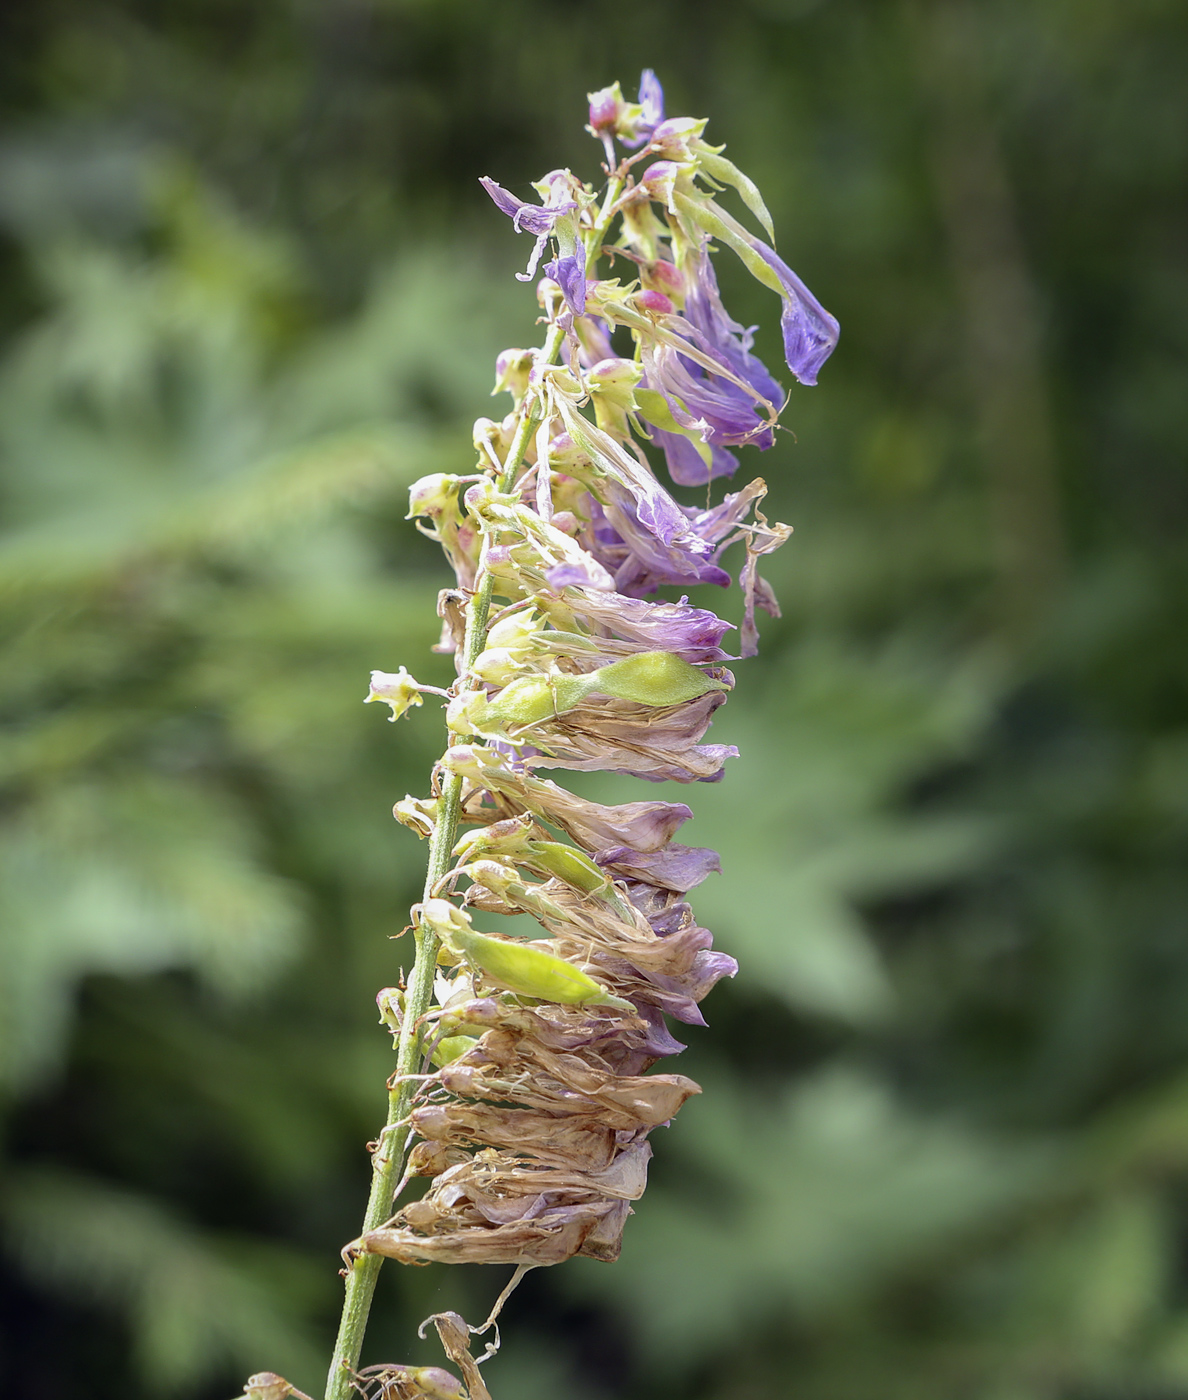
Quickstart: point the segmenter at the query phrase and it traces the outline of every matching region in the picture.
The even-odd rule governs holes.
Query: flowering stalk
[[[731,581],[720,560],[732,543],[743,544],[741,655],[757,650],[756,608],[779,615],[757,563],[791,533],[758,511],[766,489],[760,479],[702,509],[681,505],[654,477],[642,442],[654,447],[678,485],[704,485],[737,469],[739,447],[769,448],[785,395],[722,305],[710,253],[723,244],[782,298],[785,359],[796,378],[810,385],[835,342],[838,326],[770,247],[718,204],[715,193],[731,185],[770,237],[770,217],[755,185],[702,136],[705,121],[664,118],[661,86],[645,71],[638,103],[626,103],[617,84],[590,96],[590,128],[607,152],[603,194],[560,170],[535,185],[542,203],[527,203],[485,179],[492,201],[536,242],[522,281],[543,273],[537,288],[548,329],[542,348],[501,354],[495,390],[512,394],[512,413],[476,424],[477,471],[464,479],[436,474],[413,485],[409,515],[445,548],[458,585],[441,593],[442,650],[455,653],[458,679],[448,693],[418,684],[406,671],[373,673],[370,699],[390,704],[394,720],[433,692],[446,698],[450,746],[434,769],[432,796],[398,802],[394,815],[430,842],[424,897],[411,913],[416,959],[406,988],[380,992],[381,1016],[398,1038],[387,1123],[373,1146],[372,1189],[361,1236],[345,1249],[346,1299],[326,1400],[363,1395],[489,1400],[463,1321],[452,1313],[431,1319],[460,1378],[438,1367],[357,1367],[380,1262],[485,1262],[537,1268],[576,1254],[613,1261],[631,1205],[644,1191],[651,1128],[667,1122],[698,1086],[682,1075],[646,1073],[661,1058],[681,1050],[664,1018],[704,1025],[698,1003],[736,965],[696,922],[685,895],[718,866],[716,853],[672,840],[692,810],[681,802],[637,801],[609,807],[582,799],[539,775],[546,769],[605,770],[685,783],[718,780],[734,748],[700,742],[734,682],[722,643],[731,625],[687,602],[648,601],[660,586]],[[533,915],[546,936],[525,940],[476,930],[470,911]],[[262,1372],[245,1389],[262,1400],[296,1394],[281,1378]],[[431,1178],[424,1197],[392,1211],[411,1175]],[[633,343],[630,359],[614,350],[615,333]]]

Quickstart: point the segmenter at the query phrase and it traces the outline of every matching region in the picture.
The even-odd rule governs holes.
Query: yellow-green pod
[[[531,855],[543,870],[563,880],[579,891],[607,902],[622,919],[632,922],[633,918],[606,872],[584,853],[562,843],[535,841],[531,843]]]
[[[442,1068],[464,1055],[477,1044],[477,1038],[467,1035],[446,1036],[438,1041],[432,1052],[431,1058],[435,1067]]]
[[[562,843],[547,841],[532,841],[530,847],[531,855],[545,870],[585,893],[603,895],[608,893],[611,884],[605,872],[588,856],[572,847]]]
[[[454,930],[450,939],[473,965],[508,989],[520,995],[565,1005],[605,1005],[634,1013],[632,1004],[607,992],[601,984],[564,959],[529,946],[471,931]]]
[[[700,670],[672,653],[661,651],[651,651],[630,656],[601,668],[588,678],[595,682],[591,688],[610,696],[654,706],[669,706],[691,701],[711,691],[725,691],[731,689],[727,683],[709,678]]]

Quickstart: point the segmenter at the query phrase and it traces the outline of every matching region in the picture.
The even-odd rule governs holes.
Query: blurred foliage
[[[337,1249],[356,1232],[391,1053],[370,998],[397,975],[423,853],[386,815],[404,791],[421,792],[442,736],[428,707],[395,731],[359,704],[372,666],[444,678],[432,603],[445,566],[403,519],[405,486],[427,470],[465,470],[497,349],[532,342],[532,297],[512,279],[524,252],[473,184],[487,172],[517,191],[558,163],[593,174],[598,149],[580,133],[585,89],[656,66],[675,110],[699,113],[766,193],[786,256],[843,322],[842,345],[818,390],[795,392],[783,442],[753,462],[797,533],[772,570],[785,610],[714,731],[744,750],[723,784],[695,791],[692,839],[721,847],[725,873],[698,892],[697,907],[743,971],[716,992],[680,1066],[707,1089],[658,1143],[652,1182],[614,1267],[583,1261],[529,1276],[505,1313],[505,1351],[487,1369],[499,1399],[1162,1400],[1188,1395],[1188,695],[1184,357],[1188,20],[1173,0],[680,0],[640,0],[627,18],[572,0],[57,1],[0,18],[0,334],[0,785],[0,1082],[4,1094],[0,1370],[6,1392],[60,1400],[169,1395],[218,1400],[265,1366],[316,1393],[337,1314]],[[504,1274],[388,1268],[373,1319],[370,1360],[431,1357],[414,1324],[441,1305],[484,1311]],[[774,308],[724,268],[724,292],[775,362]],[[591,794],[639,795],[627,781],[588,778]]]

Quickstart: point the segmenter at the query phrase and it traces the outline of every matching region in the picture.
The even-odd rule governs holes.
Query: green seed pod
[[[477,1037],[465,1035],[446,1036],[438,1041],[432,1052],[431,1058],[434,1065],[439,1068],[443,1068],[471,1050],[477,1043]]]
[[[474,966],[508,989],[520,995],[564,1005],[609,1006],[632,1013],[636,1010],[631,1003],[608,993],[603,986],[566,960],[539,949],[472,931],[456,931],[451,932],[451,941]]]
[[[588,856],[572,847],[559,842],[535,841],[530,844],[531,855],[538,864],[550,873],[582,892],[606,898],[613,893],[611,882],[606,873]]]
[[[583,852],[563,843],[532,838],[535,824],[530,816],[523,815],[500,821],[464,834],[454,847],[453,856],[464,862],[502,856],[539,875],[556,877],[580,892],[609,902],[621,916],[631,920],[607,873]],[[489,888],[494,888],[490,881],[467,870]],[[550,917],[564,917],[559,910]]]
[[[658,707],[680,704],[697,698],[711,691],[728,691],[731,687],[725,682],[713,679],[676,655],[663,651],[650,651],[627,657],[601,668],[592,674],[595,684],[592,688],[606,695]]]
[[[598,671],[585,675],[528,676],[512,681],[492,698],[479,691],[468,692],[452,701],[447,711],[447,725],[453,732],[503,738],[545,721],[574,707],[597,687]]]

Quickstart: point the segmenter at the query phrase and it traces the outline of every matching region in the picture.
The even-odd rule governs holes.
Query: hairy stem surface
[[[401,1175],[409,1133],[408,1118],[416,1085],[407,1077],[418,1072],[422,1051],[420,1021],[431,1005],[439,940],[420,923],[414,926],[415,959],[406,990],[404,1016],[398,1043],[396,1068],[388,1098],[388,1117],[373,1150],[371,1187],[361,1234],[381,1226],[391,1215],[395,1189]],[[327,1380],[326,1400],[349,1400],[354,1393],[353,1377],[358,1368],[369,1314],[383,1256],[362,1252],[347,1268],[345,1296],[340,1328]],[[457,838],[463,779],[448,773],[442,781],[438,818],[430,839],[423,899],[429,899],[447,870]],[[466,636],[460,676],[464,677],[484,647],[493,588],[493,577],[484,568],[468,608]],[[537,398],[526,401],[499,483],[501,491],[511,491],[540,418]],[[551,324],[541,360],[550,364],[556,359],[564,335],[561,327]],[[598,247],[606,227],[602,218],[590,235],[591,250]]]

